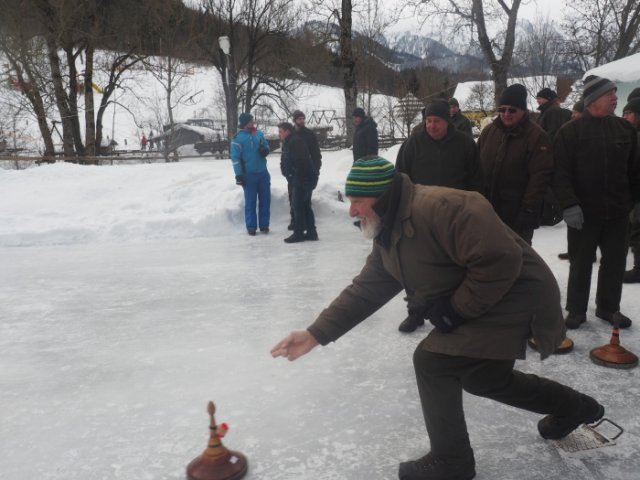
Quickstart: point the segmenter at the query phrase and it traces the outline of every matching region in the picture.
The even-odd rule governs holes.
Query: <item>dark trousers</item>
[[[632,211],[630,218],[630,226],[629,230],[630,240],[630,244],[633,252],[634,262],[633,268],[640,269],[640,222],[637,221],[635,215],[635,211]]]
[[[560,416],[568,415],[578,407],[580,400],[580,393],[556,382],[531,374],[525,374],[513,369],[515,361],[511,360],[493,360],[444,355],[425,351],[420,344],[414,353],[413,360],[424,418],[433,454],[451,457],[459,457],[472,452],[463,410],[463,390],[474,395],[492,399],[505,404],[540,414],[550,414]]]
[[[312,193],[317,184],[317,179],[311,179],[293,183],[292,200],[294,233],[302,235],[306,231],[309,233],[316,233],[315,218],[311,203]]]
[[[586,218],[581,231],[568,226],[568,249],[570,264],[566,304],[567,311],[577,314],[586,314],[589,299],[594,255],[599,246],[601,253],[601,257],[598,275],[596,295],[596,307],[609,312],[617,312],[620,307],[624,272],[626,267],[626,258],[628,250],[628,240],[627,235],[629,218],[625,217],[613,220],[603,220],[595,218]]]

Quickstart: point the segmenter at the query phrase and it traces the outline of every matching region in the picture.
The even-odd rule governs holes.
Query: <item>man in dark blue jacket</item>
[[[315,223],[315,217],[311,205],[312,193],[317,184],[319,172],[315,164],[304,140],[294,129],[293,125],[287,122],[283,122],[278,125],[280,139],[282,140],[281,157],[281,171],[291,186],[291,204],[293,211],[293,234],[283,240],[287,243],[297,243],[307,240],[314,241],[318,240],[318,236]]]
[[[353,160],[355,161],[366,156],[378,154],[378,134],[376,122],[369,116],[365,116],[365,111],[361,108],[355,108],[352,114],[352,120],[355,127],[353,138]]]

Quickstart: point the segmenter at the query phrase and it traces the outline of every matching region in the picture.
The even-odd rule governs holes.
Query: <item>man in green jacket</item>
[[[637,153],[637,133],[630,123],[613,115],[617,102],[616,85],[608,79],[596,76],[590,76],[585,79],[583,95],[585,110],[581,117],[564,125],[560,130],[554,143],[554,150],[556,165],[553,183],[554,192],[563,210],[563,216],[568,228],[568,249],[570,264],[566,301],[567,315],[565,321],[568,328],[576,329],[588,319],[586,315],[590,293],[593,259],[598,246],[602,255],[600,262],[596,295],[596,317],[623,328],[631,327],[632,321],[619,311],[628,248],[627,235],[631,208],[640,202],[640,163]]]
[[[515,359],[525,358],[527,337],[533,334],[542,359],[553,352],[565,333],[560,304],[559,288],[551,271],[531,247],[499,220],[491,206],[479,193],[434,186],[414,185],[405,174],[396,174],[391,162],[378,158],[356,160],[347,178],[346,195],[350,202],[350,215],[360,219],[364,236],[373,240],[373,247],[361,272],[317,318],[306,330],[292,332],[273,347],[271,356],[295,360],[319,345],[326,345],[336,340],[370,316],[403,290],[435,328],[416,348],[413,358],[419,394],[431,451],[418,460],[400,463],[400,480],[471,480],[475,475],[475,462],[464,417],[462,397],[464,391],[546,416],[538,422],[538,431],[544,439],[561,439],[583,423],[591,423],[603,417],[604,409],[595,399],[554,381],[514,370]]]

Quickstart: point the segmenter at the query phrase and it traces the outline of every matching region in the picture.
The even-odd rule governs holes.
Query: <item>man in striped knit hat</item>
[[[514,370],[515,360],[525,358],[527,338],[532,333],[543,359],[552,353],[565,335],[558,285],[552,273],[544,262],[527,243],[500,220],[489,202],[479,193],[434,186],[414,185],[406,174],[395,173],[393,164],[378,156],[356,160],[347,178],[346,195],[350,202],[350,215],[361,219],[361,228],[366,237],[373,239],[373,247],[361,272],[317,318],[306,330],[293,331],[271,350],[272,356],[295,360],[318,346],[333,342],[370,316],[403,290],[420,316],[430,321],[434,328],[415,350],[413,360],[421,404],[431,451],[418,460],[404,462],[399,465],[399,480],[471,480],[475,475],[475,462],[463,412],[463,391],[547,416],[538,421],[538,431],[545,440],[562,438],[583,423],[591,423],[603,417],[604,407],[592,398],[554,381]],[[504,409],[505,423],[510,412]]]

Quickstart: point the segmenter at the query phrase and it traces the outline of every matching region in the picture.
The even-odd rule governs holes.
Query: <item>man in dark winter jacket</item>
[[[553,171],[553,158],[551,146],[547,133],[530,120],[527,105],[527,90],[522,84],[514,84],[506,88],[500,99],[499,116],[481,132],[478,143],[483,183],[483,193],[493,206],[500,218],[529,244],[531,244],[534,231],[539,227],[539,218],[545,193],[550,184]]]
[[[318,240],[318,236],[315,223],[315,218],[311,204],[312,193],[317,184],[319,172],[314,162],[304,139],[299,133],[294,131],[294,126],[286,121],[278,125],[280,139],[283,143],[281,150],[281,171],[291,186],[291,203],[293,210],[293,234],[283,240],[287,243],[297,243],[307,240],[314,241]]]
[[[316,134],[305,125],[306,117],[304,113],[300,110],[295,110],[292,115],[294,129],[304,141],[311,155],[311,157],[318,172],[320,171],[322,164],[321,160],[322,156]],[[292,187],[291,183],[288,183],[288,193],[290,205],[290,214],[291,220],[288,229],[293,231],[293,217],[292,194]]]
[[[633,215],[631,215],[630,242],[633,253],[634,261],[633,268],[625,272],[623,279],[624,283],[640,283],[640,223],[635,220],[637,213],[634,208]],[[637,96],[633,98],[634,92],[629,95],[627,104],[623,109],[623,118],[631,123],[635,127],[638,134],[638,153],[640,156],[640,87],[637,91]]]
[[[365,156],[374,155],[378,155],[378,137],[377,124],[370,116],[366,116],[363,108],[355,108],[352,114],[352,120],[355,127],[353,137],[352,147],[353,151],[353,157],[354,161]]]
[[[550,138],[551,142],[553,142],[557,133],[562,125],[571,119],[571,111],[561,108],[559,104],[560,100],[556,92],[548,88],[544,88],[536,95],[536,100],[539,106],[538,107],[540,114],[537,118],[536,122],[542,129],[546,131]]]
[[[472,138],[454,127],[449,120],[449,104],[443,100],[437,100],[430,103],[424,110],[425,120],[420,129],[413,132],[399,151],[396,161],[396,170],[408,175],[413,183],[424,185],[436,185],[465,190],[479,190],[481,185],[477,146]],[[412,332],[419,326],[424,325],[424,319],[417,315],[412,314],[413,306],[408,304],[409,315],[399,326],[401,332]]]
[[[630,327],[632,321],[619,311],[627,252],[627,231],[631,207],[640,202],[640,163],[637,152],[637,133],[630,123],[613,115],[617,102],[616,85],[608,79],[590,75],[585,80],[583,95],[585,110],[581,117],[564,125],[560,130],[554,144],[556,167],[553,184],[555,193],[563,210],[563,217],[568,227],[568,241],[570,264],[566,301],[567,316],[565,322],[568,328],[577,328],[586,321],[591,282],[593,257],[598,246],[602,254],[600,262],[596,295],[596,316],[622,328]]]
[[[451,98],[448,103],[449,107],[450,122],[456,129],[466,134],[473,139],[473,129],[471,121],[461,112],[459,107],[459,103],[456,98]]]
[[[478,193],[433,186],[414,185],[405,174],[394,174],[392,164],[381,158],[356,160],[347,178],[346,195],[350,202],[350,215],[361,219],[364,234],[373,240],[372,250],[359,274],[317,318],[306,330],[293,331],[271,349],[272,356],[296,360],[317,346],[332,343],[370,316],[403,290],[420,306],[420,314],[434,325],[433,331],[416,347],[413,360],[419,395],[431,451],[418,460],[404,462],[399,465],[399,480],[471,480],[475,475],[475,462],[463,411],[463,391],[546,416],[538,422],[538,431],[544,439],[558,439],[567,435],[581,424],[594,422],[604,416],[604,408],[595,399],[554,381],[514,370],[515,360],[525,358],[527,337],[533,332],[543,358],[549,355],[564,334],[559,288],[553,274],[533,249],[501,222],[488,202]]]

